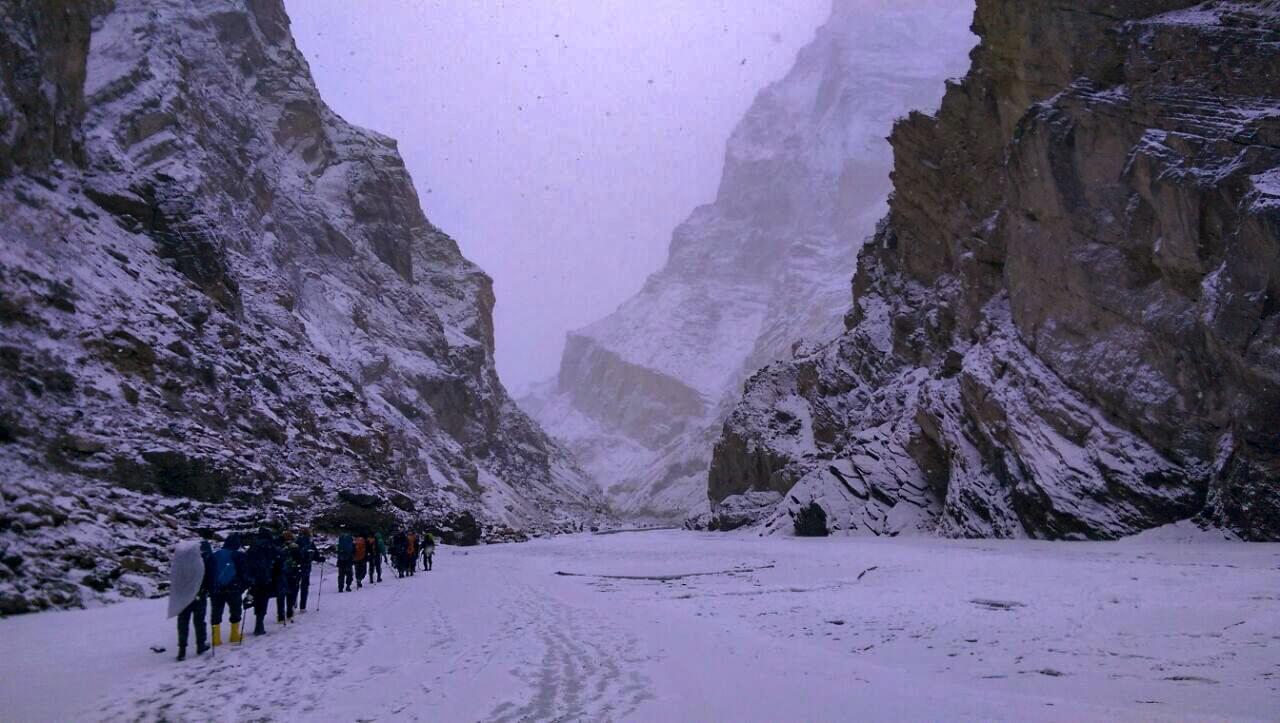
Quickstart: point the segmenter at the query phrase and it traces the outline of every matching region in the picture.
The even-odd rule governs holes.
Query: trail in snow
[[[328,574],[321,606],[284,629],[268,623],[269,635],[179,664],[172,661],[174,636],[161,600],[0,620],[6,654],[0,662],[0,719],[7,721],[92,720],[723,720],[938,719],[1099,720],[1275,719],[1280,716],[1280,544],[1097,543],[757,538],[667,531],[613,536],[572,536],[521,544],[438,551],[436,570],[338,595]],[[162,656],[147,650],[154,643],[169,648]]]

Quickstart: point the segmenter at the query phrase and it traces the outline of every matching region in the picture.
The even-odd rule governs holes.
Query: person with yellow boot
[[[221,625],[224,606],[229,609],[230,631],[229,643],[242,643],[241,625],[243,606],[242,597],[246,587],[247,559],[241,549],[241,536],[233,532],[225,541],[223,547],[211,556],[212,577],[210,585],[211,617],[211,644],[216,647],[222,644]]]
[[[268,602],[278,596],[282,583],[280,571],[278,566],[279,552],[275,544],[273,532],[268,527],[261,527],[251,542],[246,554],[246,575],[251,596],[255,622],[253,636],[261,636],[266,634],[264,622],[268,609]]]

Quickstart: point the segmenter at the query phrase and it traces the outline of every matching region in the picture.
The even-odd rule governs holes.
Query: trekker
[[[230,633],[229,642],[235,644],[242,642],[241,622],[242,618],[242,596],[248,584],[248,564],[246,554],[240,550],[242,543],[240,534],[232,533],[227,538],[222,548],[213,554],[211,559],[213,571],[210,589],[211,611],[211,644],[216,647],[222,644],[220,625],[224,607],[229,608]]]
[[[298,542],[300,561],[300,570],[298,612],[305,612],[307,608],[311,570],[313,562],[322,562],[323,559],[313,542],[310,529],[303,527],[299,536]]]
[[[377,557],[377,551],[375,539],[372,535],[367,535],[365,538],[368,580],[372,585],[376,582],[374,574],[375,561]]]
[[[375,532],[374,536],[372,540],[374,552],[370,574],[370,578],[372,583],[375,572],[377,576],[377,582],[382,582],[382,565],[386,556],[386,545],[381,532]]]
[[[406,534],[407,541],[406,560],[408,569],[408,573],[411,577],[416,570],[417,542],[417,534],[411,531]]]
[[[354,554],[354,542],[351,534],[344,529],[337,542],[337,561],[339,577],[339,592],[350,591],[353,578]]]
[[[209,649],[205,616],[208,595],[212,580],[213,567],[211,559],[212,553],[208,543],[191,541],[181,543],[177,546],[171,562],[169,606],[168,617],[177,617],[178,650],[177,661],[185,660],[190,626],[194,624],[198,656]]]
[[[300,549],[292,532],[285,530],[281,536],[281,550],[282,584],[283,596],[277,598],[277,622],[292,622],[299,592],[301,571],[302,567]],[[280,607],[282,601],[284,605],[284,614],[282,618]]]
[[[354,554],[353,558],[356,569],[356,585],[357,589],[363,588],[362,582],[366,575],[368,563],[368,550],[366,538],[363,535],[354,537]]]
[[[424,571],[431,571],[433,564],[433,558],[435,547],[435,541],[430,533],[424,533],[422,546],[423,550],[423,561]]]
[[[277,566],[279,554],[273,542],[273,537],[269,528],[263,527],[258,532],[246,554],[248,562],[250,589],[255,620],[254,636],[266,635],[264,623],[269,601],[277,595],[280,585]]]
[[[403,578],[406,574],[407,538],[403,531],[397,531],[393,536],[391,546],[393,563],[397,573],[397,578]]]

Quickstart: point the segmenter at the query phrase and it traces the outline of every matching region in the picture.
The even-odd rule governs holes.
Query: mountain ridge
[[[492,281],[426,218],[393,139],[343,122],[319,97],[280,0],[117,2],[96,4],[28,0],[11,7],[6,29],[43,75],[5,77],[3,100],[24,121],[0,131],[13,159],[0,188],[0,299],[0,396],[0,456],[9,472],[0,483],[1,613],[152,594],[173,540],[273,521],[280,524],[422,525],[467,541],[477,532],[465,512],[479,519],[489,540],[576,528],[606,514],[600,495],[568,456],[510,400],[493,367]]]

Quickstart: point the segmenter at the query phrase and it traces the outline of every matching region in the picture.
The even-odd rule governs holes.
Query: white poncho
[[[195,599],[199,592],[205,571],[204,562],[198,541],[187,541],[177,544],[171,564],[168,615],[169,619],[175,617]]]

